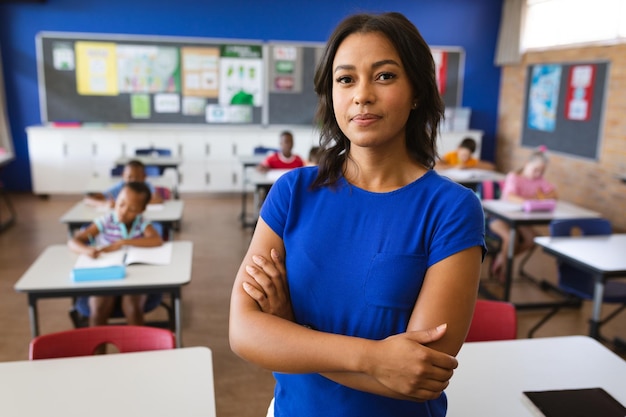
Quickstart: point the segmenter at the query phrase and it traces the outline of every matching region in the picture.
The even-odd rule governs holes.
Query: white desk
[[[176,340],[177,346],[182,346],[181,293],[181,288],[190,282],[191,276],[193,243],[186,241],[174,241],[172,251],[172,258],[169,265],[131,265],[126,268],[126,277],[121,280],[82,282],[74,283],[70,277],[71,271],[76,262],[78,255],[70,251],[67,245],[52,245],[45,249],[42,253],[16,283],[14,289],[18,292],[27,293],[32,337],[36,337],[39,333],[37,302],[39,298],[56,298],[101,295],[112,295],[167,292],[171,295],[174,305],[174,313]]]
[[[269,190],[279,177],[292,169],[273,169],[266,172],[260,172],[254,168],[250,167],[247,170],[246,179],[246,183],[254,187],[253,198],[253,208],[250,222],[247,220],[248,216],[246,206],[244,203],[242,206],[242,221],[243,227],[254,226],[258,219],[260,207]]]
[[[438,169],[437,172],[442,176],[450,178],[453,181],[462,184],[471,188],[484,181],[504,181],[506,177],[506,174],[491,170],[479,169],[462,169],[450,168],[448,169]]]
[[[212,360],[211,351],[205,347],[192,347],[180,349],[29,361],[0,362],[0,416],[61,416],[66,417],[155,416],[216,416]]]
[[[256,171],[254,168],[266,158],[268,154],[243,155],[239,156],[239,162],[242,166],[242,205],[240,219],[243,227],[250,227],[256,225],[256,219],[248,222],[247,207],[247,201],[248,187],[250,184],[249,178],[251,173]]]
[[[77,203],[60,218],[60,222],[67,224],[70,237],[74,231],[86,223],[89,223],[111,210],[108,208],[92,206],[81,201]],[[174,224],[182,219],[184,204],[182,200],[166,200],[163,204],[149,205],[144,214],[148,220],[162,223],[167,228],[172,229]]]
[[[523,402],[522,391],[602,387],[621,403],[626,405],[626,362],[594,339],[584,336],[570,336],[550,338],[524,339],[506,341],[465,343],[458,355],[459,364],[446,391],[449,405],[447,417],[466,417],[470,416],[491,417],[531,417],[535,415]]]
[[[107,190],[122,181],[122,177],[91,177],[85,191],[88,192],[102,192]],[[163,175],[161,176],[154,176],[146,177],[146,182],[148,182],[152,185],[165,187],[171,190],[175,193],[177,185],[175,180]]]
[[[544,251],[595,276],[594,296],[592,318],[590,322],[590,336],[598,338],[598,324],[601,318],[602,301],[604,292],[605,280],[617,277],[621,278],[626,277],[626,234],[613,234],[606,236],[549,237],[536,237],[534,242],[543,247]]]
[[[516,242],[516,227],[524,225],[547,225],[553,220],[560,219],[583,218],[593,218],[602,217],[600,213],[580,207],[574,204],[559,200],[554,211],[548,212],[526,212],[522,210],[522,204],[513,203],[505,200],[482,200],[483,208],[486,214],[499,218],[508,224],[510,228],[510,236],[509,240],[511,243],[508,248],[507,257],[503,299],[508,302],[510,299],[511,286],[513,278],[514,242]],[[537,307],[530,304],[517,307]]]

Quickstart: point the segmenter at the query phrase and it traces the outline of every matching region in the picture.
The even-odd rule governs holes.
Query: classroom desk
[[[595,340],[585,336],[560,337],[465,343],[457,356],[459,364],[446,391],[448,399],[448,417],[465,417],[469,416],[492,417],[531,417],[535,415],[523,401],[523,391],[529,391],[602,387],[621,403],[626,405],[626,361]]]
[[[516,242],[516,227],[525,225],[528,226],[545,225],[549,224],[552,220],[560,219],[583,218],[594,218],[601,217],[600,213],[561,200],[557,201],[556,209],[550,212],[526,212],[521,209],[522,205],[503,200],[483,200],[482,203],[486,215],[496,217],[506,222],[510,228],[510,242]],[[510,294],[513,277],[514,245],[512,244],[508,246],[503,300],[510,301]],[[546,307],[546,303],[531,303],[527,304],[516,304],[516,308],[542,308]],[[487,297],[494,298],[493,294],[489,294],[485,288],[480,289]]]
[[[537,237],[533,240],[548,253],[563,261],[592,274],[595,278],[593,307],[589,333],[591,337],[598,338],[599,334],[598,325],[601,319],[601,312],[605,281],[612,278],[626,278],[626,234],[613,234],[605,236],[552,237],[548,236]]]
[[[105,191],[122,181],[122,177],[91,177],[85,190],[87,193],[91,192],[100,193]],[[146,182],[154,186],[158,186],[165,187],[171,190],[173,194],[176,194],[177,184],[172,179],[165,176],[146,177]]]
[[[261,154],[257,155],[245,155],[239,156],[239,162],[242,166],[242,204],[240,218],[243,227],[253,227],[256,223],[256,219],[249,222],[247,212],[247,197],[248,191],[247,187],[250,185],[249,176],[250,178],[249,172],[266,158],[268,154]]]
[[[120,167],[126,165],[131,160],[138,160],[144,164],[144,166],[157,166],[161,176],[166,169],[170,168],[174,170],[176,174],[175,182],[176,184],[176,189],[180,184],[180,177],[178,168],[182,162],[182,158],[170,156],[133,156],[131,157],[120,157],[115,162],[115,166]]]
[[[476,185],[484,181],[504,181],[506,177],[506,174],[491,170],[479,169],[462,169],[451,168],[447,169],[436,170],[442,176],[447,177],[454,181],[472,189],[476,187]]]
[[[0,416],[52,416],[75,417],[146,416],[197,416],[216,417],[212,353],[208,347],[191,347],[178,349],[28,361],[0,362]]]
[[[254,187],[253,198],[253,211],[251,216],[251,220],[248,220],[248,215],[245,206],[243,206],[244,211],[242,217],[245,221],[242,227],[251,227],[255,226],[258,219],[260,207],[269,190],[278,178],[292,169],[273,169],[264,173],[251,169],[247,176],[247,182]]]
[[[14,285],[15,291],[26,293],[28,298],[30,325],[32,338],[39,335],[39,326],[37,308],[37,300],[45,298],[59,298],[98,295],[115,295],[145,293],[169,293],[173,301],[176,341],[178,347],[182,346],[181,293],[182,286],[188,284],[191,277],[193,243],[188,241],[173,241],[172,258],[169,265],[131,265],[126,268],[126,277],[121,280],[106,280],[74,283],[70,277],[71,271],[76,262],[78,255],[70,251],[67,245],[53,245],[46,248],[29,268]]]
[[[86,224],[103,215],[112,209],[100,206],[98,207],[86,204],[81,200],[71,208],[60,218],[60,222],[68,226],[69,237],[73,235],[74,231]],[[183,214],[184,204],[182,200],[166,200],[162,204],[150,205],[149,204],[145,212],[145,216],[148,220],[161,223],[166,228],[173,230],[176,222],[180,222]]]

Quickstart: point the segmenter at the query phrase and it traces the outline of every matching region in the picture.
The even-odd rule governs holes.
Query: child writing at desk
[[[467,137],[461,141],[456,150],[446,153],[437,163],[436,167],[442,169],[448,169],[452,168],[461,169],[467,169],[472,168],[493,170],[494,166],[491,163],[477,159],[473,155],[477,147],[476,141],[473,138]]]
[[[546,148],[542,146],[531,154],[521,169],[507,174],[503,188],[501,198],[517,203],[522,203],[527,200],[540,199],[557,199],[557,193],[554,185],[547,181],[544,177],[548,162],[546,154]],[[505,275],[505,268],[509,244],[514,244],[514,254],[519,254],[531,248],[534,244],[535,230],[530,226],[518,226],[516,231],[518,237],[517,242],[510,242],[510,226],[501,219],[494,219],[489,224],[489,228],[502,239],[501,249],[494,261],[491,268],[492,274],[501,280]]]
[[[146,181],[145,165],[140,160],[129,160],[125,166],[122,175],[122,180],[102,193],[89,193],[84,200],[88,205],[105,205],[113,207],[125,183],[132,182],[141,182],[146,184],[150,190],[151,196],[149,204],[158,204],[163,202],[163,198],[157,193],[155,188],[153,185]]]
[[[102,253],[119,250],[126,246],[157,247],[164,242],[150,222],[144,218],[143,213],[151,197],[150,188],[143,182],[129,182],[124,184],[115,202],[115,206],[113,211],[97,219],[83,230],[78,232],[68,243],[69,248],[74,252],[96,258]],[[112,296],[91,296],[88,300],[90,326],[105,325],[113,313],[118,297]],[[137,325],[143,325],[144,321],[143,313],[147,295],[143,294],[121,295],[120,305],[128,324]]]

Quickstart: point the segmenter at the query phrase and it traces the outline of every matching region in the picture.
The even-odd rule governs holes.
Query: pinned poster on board
[[[75,46],[76,56],[76,72],[77,90],[80,95],[108,95],[113,96],[118,95],[116,49],[116,44],[111,42],[84,42],[78,41]]]
[[[569,73],[565,106],[565,116],[568,120],[587,121],[590,119],[593,92],[595,77],[596,66],[591,63],[586,65],[576,65],[571,67]]]
[[[447,58],[448,54],[446,51],[438,49],[432,49],[431,51],[435,65],[436,79],[437,84],[439,93],[443,96],[445,94],[447,81],[446,77],[447,71]]]

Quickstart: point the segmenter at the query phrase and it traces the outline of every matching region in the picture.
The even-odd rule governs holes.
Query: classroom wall
[[[507,171],[521,167],[532,149],[521,146],[521,136],[523,119],[527,66],[540,63],[553,63],[603,61],[610,61],[607,90],[605,94],[604,122],[599,143],[598,161],[551,152],[547,178],[557,186],[561,198],[600,212],[607,218],[611,220],[616,230],[626,230],[626,184],[615,177],[626,174],[626,87],[626,44],[619,45],[583,47],[529,53],[524,56],[523,62],[519,65],[504,67],[502,73],[497,134],[497,165],[500,170]]]
[[[466,53],[466,64],[463,105],[473,109],[470,128],[484,131],[483,157],[493,161],[500,71],[493,63],[502,0],[422,0],[418,1],[390,0],[383,3],[374,0],[348,1],[324,0],[295,2],[286,0],[257,1],[253,0],[228,1],[164,0],[48,0],[38,3],[10,0],[0,5],[0,40],[7,93],[8,110],[17,159],[8,166],[0,176],[9,190],[31,190],[31,184],[25,127],[41,124],[37,86],[35,35],[40,31],[90,32],[266,40],[325,41],[336,24],[345,16],[360,11],[398,11],[403,13],[418,26],[427,42],[432,45],[464,47]]]

